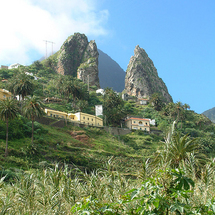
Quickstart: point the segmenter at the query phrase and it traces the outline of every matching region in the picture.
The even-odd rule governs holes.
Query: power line
[[[55,44],[55,43],[51,41],[43,40],[45,42],[46,48],[46,52],[45,59],[47,59],[47,43],[51,43],[52,45],[52,56],[53,54],[53,44]]]

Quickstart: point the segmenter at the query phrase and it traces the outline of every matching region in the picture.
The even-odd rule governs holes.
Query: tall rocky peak
[[[64,75],[71,75],[80,79],[86,83],[88,83],[88,80],[90,85],[95,85],[99,88],[98,66],[98,56],[99,56],[97,48],[95,41],[92,41],[88,42],[86,35],[78,33],[75,33],[75,34],[69,37],[63,44],[58,54],[57,65],[57,72]]]
[[[169,95],[168,90],[165,84],[162,79],[158,77],[158,74],[156,69],[152,61],[148,56],[144,49],[139,47],[139,45],[138,44],[135,48],[134,52],[134,56],[132,56],[129,63],[126,71],[125,84],[125,90],[128,95],[135,96],[139,98],[147,98],[151,96],[152,94],[156,93],[160,93],[163,97],[164,101],[168,102],[172,102],[172,98],[170,94]]]

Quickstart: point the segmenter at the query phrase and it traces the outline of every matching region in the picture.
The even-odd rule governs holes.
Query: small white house
[[[151,125],[155,126],[156,124],[155,119],[149,119],[150,123],[150,125]]]
[[[11,65],[7,68],[9,69],[12,69],[17,68],[22,65],[18,63],[16,63]]]
[[[103,96],[105,94],[104,89],[99,89],[95,91],[97,92],[95,93],[101,93]]]
[[[141,106],[142,105],[147,105],[149,101],[148,99],[140,98],[138,100]]]

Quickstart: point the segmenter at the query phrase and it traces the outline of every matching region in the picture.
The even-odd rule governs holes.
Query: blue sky
[[[0,13],[0,23],[6,34],[1,34],[0,51],[0,64],[11,64],[17,62],[27,65],[36,60],[45,54],[45,44],[43,40],[47,40],[55,42],[54,48],[56,52],[68,36],[72,35],[75,32],[85,33],[89,40],[95,40],[99,49],[106,53],[114,60],[125,70],[134,51],[135,46],[138,45],[145,50],[154,63],[159,75],[166,84],[170,94],[172,95],[174,102],[180,101],[183,103],[188,103],[195,112],[200,113],[215,106],[214,98],[215,86],[214,82],[215,78],[215,0],[135,0],[131,1],[125,0],[56,0],[8,0],[0,2],[0,7],[7,11],[14,5],[12,9],[13,18],[5,19],[6,13]],[[51,53],[51,48],[49,45],[48,49]]]

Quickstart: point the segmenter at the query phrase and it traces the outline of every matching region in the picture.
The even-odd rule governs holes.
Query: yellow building
[[[67,116],[68,114],[64,112],[53,110],[49,109],[45,109],[45,112],[48,116],[56,118],[62,118],[67,119]]]
[[[74,116],[78,117],[76,119],[82,124],[84,124],[94,126],[100,127],[103,126],[103,119],[102,119],[99,117],[85,113],[79,112],[74,114],[76,115]]]
[[[150,129],[150,121],[149,119],[139,118],[131,117],[125,120],[125,124],[128,128],[132,130],[132,129],[139,130],[148,131],[149,133]]]
[[[9,98],[9,99],[12,98],[12,94],[7,90],[3,89],[0,89],[0,100],[6,99]]]
[[[88,125],[92,126],[101,127],[103,126],[103,119],[100,118],[96,116],[85,113],[80,112],[76,113],[70,113],[68,114],[64,112],[49,109],[45,109],[45,112],[48,116],[57,118],[61,118],[68,119],[68,121],[76,122],[80,122],[78,123]]]

